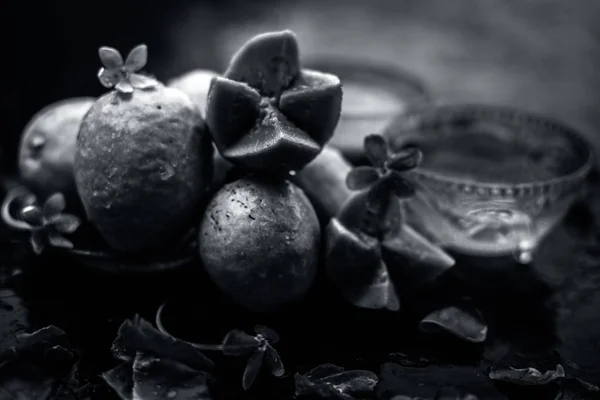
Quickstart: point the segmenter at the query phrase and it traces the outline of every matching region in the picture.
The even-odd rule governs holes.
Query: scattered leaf
[[[148,47],[144,44],[140,44],[133,48],[128,55],[125,63],[125,67],[128,71],[133,72],[137,72],[145,66],[147,62],[148,52]]]
[[[385,164],[388,159],[389,155],[387,143],[383,136],[376,134],[371,134],[366,136],[364,140],[364,151],[365,155],[371,164],[375,167],[379,168],[383,168]]]
[[[531,386],[544,385],[565,377],[565,372],[562,365],[558,364],[555,370],[547,370],[545,373],[541,373],[537,368],[526,368],[518,369],[510,367],[506,369],[498,369],[492,368],[489,373],[489,379],[512,383],[519,385]]]
[[[280,338],[277,332],[265,326],[259,325],[254,327],[257,336],[252,336],[240,330],[236,329],[229,332],[225,337],[222,344],[222,351],[225,355],[238,356],[250,354],[242,379],[242,385],[244,390],[248,390],[255,381],[265,361],[272,375],[276,377],[284,376],[285,370],[279,354],[271,344],[278,342]]]
[[[377,375],[371,371],[359,370],[346,371],[342,368],[332,364],[324,364],[313,369],[306,374],[302,375],[298,373],[295,374],[295,380],[296,396],[315,396],[319,398],[327,398],[345,400],[349,400],[365,398],[366,396],[373,397],[374,393],[374,389],[378,381]]]
[[[21,334],[16,337],[13,347],[1,349],[0,354],[0,398],[21,399],[47,399],[56,398],[55,393],[59,387],[58,382],[67,377],[69,373],[75,366],[77,354],[70,350],[66,333],[54,326],[50,326],[28,334]]]
[[[419,327],[422,332],[432,333],[441,331],[449,333],[461,339],[474,343],[481,343],[486,340],[488,330],[487,325],[476,316],[471,313],[454,306],[450,306],[439,310],[434,311],[421,320]]]
[[[180,362],[198,371],[212,372],[214,368],[214,363],[202,353],[190,344],[166,335],[162,333],[155,328],[147,321],[136,315],[132,320],[127,320],[120,326],[117,337],[113,343],[112,350],[116,358],[125,361],[133,361],[139,351],[146,354],[151,354]]]
[[[259,343],[254,336],[252,336],[238,329],[234,329],[227,333],[222,343],[222,353],[229,356],[239,356],[254,353],[259,347]]]
[[[385,166],[390,169],[395,171],[402,172],[415,168],[420,165],[422,160],[423,156],[422,152],[416,147],[409,147],[402,149],[390,157]]]
[[[98,54],[100,59],[105,68],[114,69],[123,66],[124,62],[122,57],[118,50],[111,47],[105,46],[99,47]]]
[[[202,373],[174,360],[138,353],[133,364],[133,399],[146,400],[209,400],[212,398],[209,392],[206,376]]]
[[[248,390],[252,386],[256,379],[261,369],[265,354],[265,351],[259,350],[253,353],[248,360],[247,364],[244,371],[242,381],[242,385],[244,390]]]
[[[361,166],[351,169],[346,178],[346,185],[348,189],[356,191],[359,190],[363,190],[367,188],[376,182],[379,178],[379,174],[375,168],[368,166]]]
[[[343,226],[337,219],[333,217],[326,229],[326,271],[329,279],[347,301],[358,307],[370,309],[388,309],[396,312],[400,307],[400,301],[394,285],[388,273],[386,265],[382,262],[379,243],[376,239],[367,237],[360,237]]]
[[[133,386],[134,386],[132,370],[133,370],[133,361],[128,361],[120,364],[116,367],[102,374],[102,377],[105,381],[118,395],[123,400],[131,400],[133,396]]]
[[[423,367],[409,367],[400,365],[396,363],[386,363],[381,366],[378,384],[376,388],[379,398],[385,400],[403,396],[408,399],[440,399],[449,397],[440,397],[444,395],[455,396],[450,399],[469,399],[468,395],[475,396],[482,400],[507,400],[506,396],[500,392],[482,371],[478,368],[462,366],[451,366],[431,365]]]

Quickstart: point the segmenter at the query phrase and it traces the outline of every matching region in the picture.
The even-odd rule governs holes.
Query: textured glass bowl
[[[341,80],[343,87],[342,113],[336,131],[329,144],[339,149],[346,158],[353,162],[358,162],[362,159],[364,137],[372,133],[379,133],[393,120],[395,116],[412,106],[430,103],[430,97],[427,89],[421,80],[409,73],[394,66],[382,65],[373,62],[339,58],[314,58],[304,61],[303,65],[308,68],[337,75]]]
[[[467,254],[482,256],[500,256],[512,253],[522,262],[529,262],[537,245],[564,216],[573,202],[585,194],[586,178],[593,164],[594,157],[591,147],[579,133],[559,122],[546,117],[503,107],[475,105],[446,105],[415,110],[396,118],[384,131],[392,149],[411,144],[419,146],[423,150],[424,158],[420,167],[409,173],[417,187],[417,196],[406,203],[409,221],[423,233],[444,247]]]

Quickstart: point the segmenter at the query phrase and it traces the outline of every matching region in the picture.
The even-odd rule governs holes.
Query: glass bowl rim
[[[398,98],[405,101],[406,105],[417,105],[433,103],[432,91],[425,81],[403,67],[391,63],[355,57],[323,55],[314,55],[306,58],[303,63],[307,69],[333,74],[339,77],[342,82],[342,90],[345,78],[350,81],[356,76],[358,81],[376,84]],[[341,113],[340,120],[375,119],[394,116],[403,111],[401,106],[389,111],[381,112],[363,112]]]
[[[462,186],[463,190],[476,192],[482,190],[494,192],[499,191],[514,191],[529,190],[533,192],[547,188],[562,185],[568,182],[574,183],[585,179],[594,165],[596,157],[592,146],[588,139],[576,129],[567,123],[542,113],[530,111],[502,105],[463,103],[456,104],[433,104],[428,107],[410,110],[400,114],[385,127],[383,134],[389,140],[393,140],[393,127],[401,120],[412,117],[428,116],[430,120],[439,119],[442,112],[457,115],[470,115],[486,117],[491,117],[491,120],[504,119],[516,120],[527,125],[534,121],[539,122],[546,128],[557,132],[568,139],[582,150],[585,155],[585,159],[575,170],[563,175],[542,180],[514,183],[492,182],[480,182],[471,179],[457,178],[439,174],[435,172],[426,170],[420,167],[409,172],[414,176],[435,182],[455,186]]]

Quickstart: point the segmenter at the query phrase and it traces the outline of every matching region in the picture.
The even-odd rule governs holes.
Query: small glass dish
[[[303,65],[307,68],[337,75],[341,80],[343,87],[342,109],[341,116],[334,135],[329,144],[339,149],[348,160],[354,163],[361,163],[363,156],[363,145],[364,137],[372,133],[380,133],[390,122],[397,115],[410,107],[430,103],[429,91],[421,80],[410,73],[395,66],[379,64],[363,60],[347,58],[332,58],[320,57],[306,60]]]
[[[564,216],[572,204],[586,194],[586,179],[594,163],[593,149],[584,137],[570,127],[548,117],[505,107],[485,105],[441,105],[412,111],[397,117],[386,129],[384,134],[393,150],[410,144],[422,148],[423,160],[419,168],[409,172],[417,186],[417,195],[406,203],[409,223],[443,247],[463,253],[479,256],[501,256],[514,254],[519,262],[528,263],[539,243]]]

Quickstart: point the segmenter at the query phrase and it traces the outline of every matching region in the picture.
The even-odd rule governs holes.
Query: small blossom
[[[236,329],[229,332],[224,339],[222,344],[223,354],[233,356],[250,355],[243,376],[243,386],[244,390],[248,390],[254,382],[264,363],[266,362],[267,366],[272,374],[277,377],[281,377],[285,371],[279,354],[271,344],[276,344],[279,340],[279,335],[271,329],[264,326],[255,326],[255,336],[250,335],[240,330]]]
[[[63,213],[66,205],[64,195],[60,193],[56,193],[47,199],[42,207],[36,204],[28,205],[21,210],[21,216],[24,222],[29,223],[31,234],[30,241],[33,249],[36,254],[41,254],[47,244],[55,247],[72,248],[73,244],[62,235],[65,234],[70,234],[77,230],[81,223],[77,216]]]
[[[380,135],[376,134],[371,134],[365,138],[364,145],[365,154],[372,166],[361,166],[353,168],[348,174],[346,180],[347,187],[352,190],[369,190],[369,197],[374,203],[390,192],[401,198],[406,198],[414,195],[414,188],[412,184],[402,176],[402,173],[415,168],[419,165],[422,159],[422,152],[416,147],[408,146],[395,153],[391,153],[384,138]]]
[[[158,82],[151,78],[137,73],[147,64],[147,45],[141,44],[132,49],[124,62],[119,51],[113,48],[104,46],[99,49],[99,56],[103,65],[98,72],[98,77],[103,86],[110,88],[115,88],[119,93],[131,94],[136,89],[145,90],[156,86]]]

